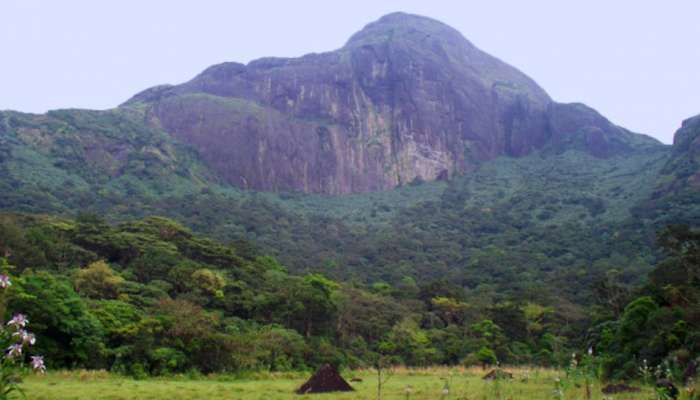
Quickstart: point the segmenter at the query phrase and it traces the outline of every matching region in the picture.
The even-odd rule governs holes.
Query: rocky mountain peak
[[[686,119],[682,123],[681,128],[675,133],[674,138],[674,146],[681,147],[685,145],[689,145],[695,141],[700,141],[700,115],[696,115],[696,116]]]
[[[378,43],[394,40],[405,41],[413,40],[420,44],[428,41],[439,40],[448,45],[474,47],[459,31],[439,21],[427,17],[401,12],[395,12],[384,16],[366,26],[351,37],[346,44],[346,48]]]
[[[149,111],[149,121],[196,150],[222,180],[239,187],[275,191],[295,191],[338,194],[385,190],[420,179],[425,180],[442,179],[471,170],[479,162],[501,156],[519,157],[549,146],[561,151],[574,147],[599,157],[607,157],[634,148],[637,136],[612,124],[589,107],[555,104],[543,89],[524,73],[477,48],[455,29],[431,18],[403,13],[391,13],[364,27],[339,50],[293,58],[265,58],[242,64],[229,62],[210,67],[186,84],[151,88],[126,103],[144,103]]]

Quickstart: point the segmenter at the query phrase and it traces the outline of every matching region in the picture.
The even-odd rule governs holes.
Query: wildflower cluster
[[[412,392],[413,394],[413,389],[411,385],[407,385],[404,390],[405,398],[408,400],[410,399]]]
[[[35,335],[27,330],[29,324],[29,320],[25,315],[18,313],[4,325],[0,325],[0,346],[5,350],[0,356],[0,400],[7,399],[14,392],[22,392],[19,386],[20,379],[24,368],[24,364],[27,349],[36,344],[36,339]],[[10,278],[5,274],[0,274],[0,309],[4,309],[6,293],[3,291],[12,285]],[[35,372],[44,373],[46,369],[43,357],[36,355],[30,357],[29,365]]]
[[[657,365],[655,369],[654,374],[657,380],[660,379],[666,379],[673,380],[674,377],[671,368],[671,366],[668,360],[664,360],[661,364]]]
[[[584,399],[591,399],[593,396],[593,383],[599,378],[598,373],[598,361],[595,356],[593,347],[591,345],[586,352],[580,355],[576,353],[572,353],[570,361],[564,378],[556,377],[555,382],[554,397],[560,399],[565,399],[565,392],[567,388],[578,388],[583,386],[584,390]]]
[[[25,329],[29,322],[25,315],[21,314],[16,314],[7,324],[3,331],[4,340],[10,343],[5,352],[5,359],[12,361],[22,361],[25,348],[33,345],[37,342],[35,335]],[[34,370],[41,373],[45,372],[45,365],[41,356],[31,356],[31,365]],[[0,281],[2,281],[2,276],[0,276]]]
[[[10,285],[11,287],[11,282],[9,276],[8,276],[4,274],[0,274],[0,288],[4,289],[9,287]]]
[[[565,381],[564,383],[558,375],[554,380],[554,386],[555,384],[554,393],[554,398],[557,399],[561,399],[563,400],[565,397]]]
[[[645,384],[650,384],[652,379],[651,380],[652,374],[652,370],[648,364],[647,359],[643,359],[642,365],[639,368],[639,373],[642,380]]]

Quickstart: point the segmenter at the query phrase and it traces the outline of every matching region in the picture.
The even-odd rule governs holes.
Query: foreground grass
[[[246,379],[236,379],[225,376],[211,376],[195,379],[183,377],[160,378],[136,380],[98,371],[53,372],[42,376],[33,376],[26,379],[24,386],[29,400],[88,400],[97,399],[114,400],[141,399],[148,400],[239,399],[243,400],[312,399],[376,399],[376,377],[372,371],[347,371],[343,374],[347,379],[354,377],[361,378],[363,382],[352,382],[356,392],[298,396],[292,392],[309,376],[302,374],[275,374],[261,375]],[[413,390],[409,399],[460,399],[481,400],[554,399],[554,381],[557,376],[563,376],[560,371],[541,369],[509,369],[514,375],[514,380],[491,382],[482,380],[483,371],[476,369],[461,369],[431,368],[427,369],[400,369],[388,380],[383,391],[382,399],[407,399],[406,388],[409,384]],[[601,392],[599,382],[592,386],[592,399],[654,399],[653,391],[647,387],[640,393],[616,395],[606,398]],[[567,383],[563,399],[585,399],[585,389],[565,380]],[[448,396],[441,394],[447,381],[450,388]]]

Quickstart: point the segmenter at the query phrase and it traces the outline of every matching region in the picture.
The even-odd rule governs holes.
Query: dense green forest
[[[264,253],[274,255],[294,273],[318,272],[335,279],[396,284],[405,278],[431,281],[443,278],[473,289],[490,290],[496,297],[503,286],[517,285],[520,292],[542,292],[537,286],[555,286],[574,275],[587,281],[611,268],[621,269],[629,283],[649,270],[654,263],[653,240],[657,225],[670,222],[667,214],[639,218],[631,207],[641,205],[641,210],[658,209],[643,204],[652,194],[670,154],[667,146],[653,146],[603,160],[576,150],[547,149],[522,158],[503,157],[478,166],[474,171],[446,182],[416,181],[391,191],[334,197],[291,193],[276,194],[241,190],[219,184],[195,154],[170,139],[166,133],[143,125],[144,111],[135,106],[101,112],[77,110],[55,111],[39,118],[19,113],[1,113],[0,136],[0,209],[32,213],[47,213],[75,217],[75,209],[102,215],[111,223],[161,214],[220,241],[250,240]],[[592,300],[582,293],[572,291],[566,298],[577,303]],[[693,204],[682,209],[694,212]]]
[[[319,273],[290,274],[285,266],[246,240],[224,244],[191,232],[172,220],[159,217],[132,220],[113,225],[90,213],[74,219],[24,214],[3,214],[0,220],[0,254],[4,254],[3,267],[13,278],[7,310],[21,310],[29,316],[38,339],[36,350],[45,355],[49,368],[74,367],[104,368],[137,376],[192,371],[219,371],[282,370],[312,368],[326,362],[349,367],[370,366],[384,358],[406,365],[524,363],[563,365],[570,361],[571,353],[593,348],[607,377],[636,375],[642,359],[652,367],[666,362],[678,375],[700,350],[700,233],[681,225],[662,230],[657,243],[665,256],[638,285],[627,284],[622,273],[609,269],[589,281],[571,278],[566,291],[592,292],[590,304],[574,304],[554,290],[535,290],[524,296],[521,287],[500,284],[497,294],[484,283],[474,289],[449,279],[418,280],[407,276],[394,283],[333,280]],[[527,281],[528,270],[513,270],[512,279]]]
[[[384,359],[408,365],[518,363],[565,365],[573,353],[594,348],[602,371],[609,377],[636,375],[643,360],[653,367],[664,363],[677,372],[698,355],[698,233],[678,226],[700,227],[700,207],[697,202],[700,117],[685,122],[674,146],[640,146],[626,153],[599,158],[578,150],[546,147],[519,158],[503,157],[475,164],[473,170],[445,181],[425,182],[419,179],[390,191],[339,196],[245,191],[222,184],[196,153],[143,121],[148,113],[134,104],[109,111],[63,110],[38,116],[9,112],[0,113],[0,205],[0,249],[13,280],[8,309],[27,313],[39,338],[37,351],[45,355],[49,367],[105,368],[132,375],[224,371],[311,369],[326,362],[349,367],[368,366]]]
[[[700,225],[696,178],[700,163],[693,144],[700,133],[700,118],[690,119],[678,133],[676,146],[638,145],[635,150],[601,159],[581,151],[550,146],[520,158],[502,157],[475,165],[473,170],[446,181],[428,182],[417,180],[390,191],[332,197],[297,193],[268,193],[242,190],[223,184],[192,149],[182,145],[158,128],[143,123],[150,117],[138,102],[108,111],[62,110],[39,116],[12,112],[0,112],[0,209],[13,212],[40,213],[76,218],[76,210],[103,216],[111,224],[160,214],[221,242],[250,241],[264,254],[274,256],[294,274],[320,273],[335,280],[396,285],[408,278],[421,283],[443,279],[500,300],[502,292],[517,292],[525,299],[542,302],[551,294],[575,304],[592,304],[592,291],[564,284],[573,280],[590,285],[614,268],[626,284],[637,284],[661,257],[654,239],[659,228],[671,224]]]

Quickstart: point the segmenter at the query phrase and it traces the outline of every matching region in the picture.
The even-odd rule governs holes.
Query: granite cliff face
[[[700,190],[700,114],[691,118],[684,120],[680,129],[675,133],[674,138],[673,150],[670,155],[669,159],[662,171],[659,180],[656,196],[658,197],[670,193],[676,193],[687,191],[696,192]]]
[[[210,67],[188,83],[176,86],[159,86],[137,94],[121,107],[147,106],[147,122],[197,150],[202,159],[223,181],[239,187],[261,190],[341,194],[385,190],[419,179],[434,180],[469,171],[478,162],[503,155],[517,157],[545,147],[561,150],[575,147],[601,158],[658,142],[615,126],[593,110],[580,104],[556,104],[535,82],[516,69],[479,50],[454,29],[428,18],[396,12],[366,26],[337,51],[294,58],[265,58],[244,64],[226,63]]]

